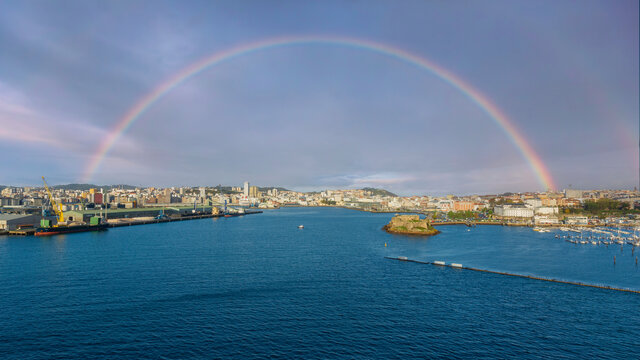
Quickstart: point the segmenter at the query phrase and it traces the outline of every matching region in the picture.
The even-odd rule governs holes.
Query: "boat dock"
[[[409,259],[406,257],[401,256],[397,257],[385,257],[385,259],[416,263],[421,264],[425,264],[444,267],[488,273],[500,275],[516,277],[564,284],[610,290],[633,293],[640,294],[640,290],[636,290],[621,288],[619,288],[603,285],[588,284],[580,282],[568,281],[542,277],[495,271],[475,268],[462,266],[461,264],[453,263],[447,264],[442,261],[438,261],[428,262]]]

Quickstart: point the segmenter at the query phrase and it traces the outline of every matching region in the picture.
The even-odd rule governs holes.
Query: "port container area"
[[[93,217],[98,217],[103,216],[109,219],[137,218],[148,217],[154,218],[162,214],[170,217],[175,216],[180,216],[178,217],[193,215],[193,206],[187,207],[150,207],[126,209],[93,210],[71,211],[64,211],[65,218],[70,221],[82,222],[89,223]],[[197,212],[210,214],[212,210],[212,206],[196,207]]]

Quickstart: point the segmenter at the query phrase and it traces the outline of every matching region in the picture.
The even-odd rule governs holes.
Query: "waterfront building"
[[[501,217],[529,218],[532,218],[534,215],[534,210],[531,208],[523,205],[513,204],[512,205],[508,204],[498,205],[494,207],[494,215]]]
[[[35,215],[9,214],[0,214],[0,230],[4,230],[8,231],[17,230],[18,226],[25,225],[37,227],[39,224],[41,216]]]
[[[535,217],[534,215],[534,223],[537,225],[555,225],[560,223],[559,219],[555,216],[540,215],[536,215]]]
[[[244,182],[244,189],[243,194],[245,197],[249,197],[249,182]]]

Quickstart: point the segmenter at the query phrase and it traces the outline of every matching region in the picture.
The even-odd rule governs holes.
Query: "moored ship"
[[[71,233],[83,232],[96,231],[102,231],[107,230],[107,224],[103,223],[104,224],[88,225],[69,225],[50,227],[41,227],[36,229],[35,236],[46,236],[62,234]]]
[[[41,226],[35,230],[34,236],[46,236],[70,233],[97,231],[105,231],[109,225],[103,221],[102,217],[94,216],[90,218],[90,223],[69,224],[65,219],[62,207],[59,203],[56,202],[52,194],[44,177],[42,177],[43,182],[50,201],[51,207],[56,216],[57,224],[52,224],[51,220],[43,218],[40,223]]]

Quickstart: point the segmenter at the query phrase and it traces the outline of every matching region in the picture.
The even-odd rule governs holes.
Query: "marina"
[[[618,228],[589,228],[577,229],[562,227],[561,226],[560,231],[568,234],[557,234],[553,237],[557,239],[562,239],[572,244],[591,245],[630,245],[634,247],[640,246],[640,235],[638,235],[639,229],[635,228],[631,231],[622,230]]]

